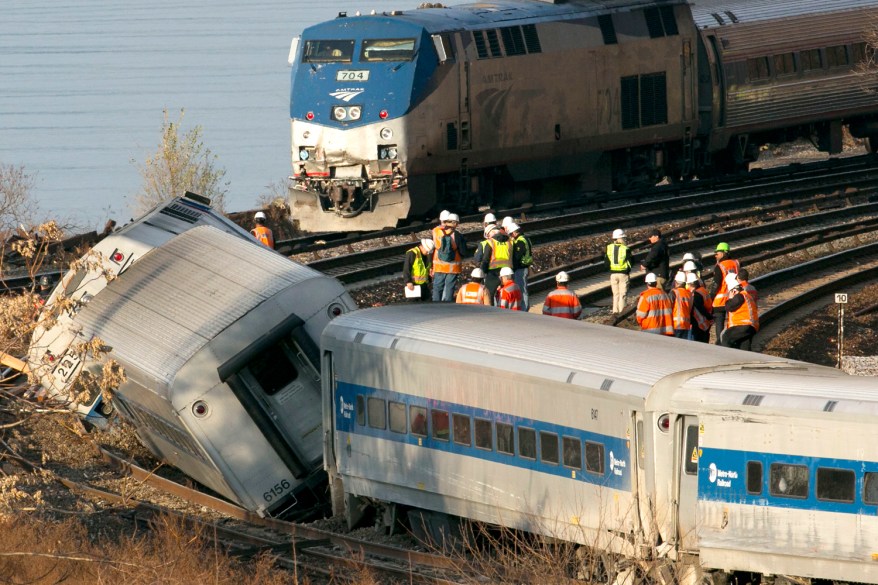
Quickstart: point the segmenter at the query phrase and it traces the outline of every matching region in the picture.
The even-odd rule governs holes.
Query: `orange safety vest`
[[[487,289],[483,284],[476,282],[469,282],[461,287],[458,291],[456,297],[456,303],[461,304],[477,304],[490,305],[490,301]]]
[[[433,253],[433,262],[432,264],[434,273],[444,273],[459,274],[461,271],[461,255],[457,247],[456,239],[452,238],[452,244],[454,248],[455,256],[453,261],[444,261],[439,259],[439,252],[442,244],[442,240],[445,235],[450,235],[451,232],[447,232],[443,226],[435,226],[432,231],[432,235],[435,246]]]
[[[489,238],[488,243],[492,250],[492,254],[489,263],[489,270],[499,270],[504,267],[512,268],[512,243],[509,239],[505,242],[501,242]]]
[[[680,287],[673,289],[673,326],[675,330],[691,330],[691,318],[693,302],[692,291]]]
[[[743,290],[738,293],[744,296],[745,302],[737,309],[727,315],[727,327],[752,325],[758,332],[759,328],[758,310],[755,301],[747,290]]]
[[[703,286],[700,286],[692,292],[701,296],[703,300],[703,304],[707,313],[707,317],[694,309],[694,300],[693,303],[693,307],[692,314],[697,325],[702,331],[707,331],[711,328],[712,321],[711,317],[712,313],[712,306],[709,293]]]
[[[550,292],[545,299],[542,311],[544,315],[570,319],[577,319],[581,316],[582,310],[581,304],[577,295],[573,292],[565,288],[559,288]]]
[[[722,278],[713,301],[713,308],[724,307],[728,299],[728,290],[725,282],[725,278],[729,272],[733,272],[738,273],[740,270],[740,264],[738,260],[732,259],[725,259],[717,263],[722,273]]]
[[[513,281],[509,281],[505,286],[498,288],[494,305],[502,309],[507,309],[517,311],[521,310],[522,295],[520,289]]]
[[[249,232],[260,242],[264,245],[274,250],[274,240],[272,231],[267,227],[262,225],[258,225]]]
[[[642,330],[646,332],[670,336],[674,335],[673,326],[672,307],[670,299],[659,287],[650,287],[641,293],[638,303],[636,314],[636,319]]]
[[[758,308],[758,292],[754,286],[749,283],[749,281],[739,280],[742,289],[746,291],[750,294],[752,299]]]

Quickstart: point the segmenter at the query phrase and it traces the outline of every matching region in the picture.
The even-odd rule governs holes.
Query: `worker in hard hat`
[[[622,229],[615,229],[612,234],[612,241],[607,247],[604,259],[605,265],[610,272],[610,281],[613,299],[612,312],[615,316],[620,314],[626,306],[630,280],[631,260],[630,251],[627,245],[627,236]]]
[[[713,272],[713,283],[711,293],[714,318],[715,322],[716,344],[720,344],[722,332],[726,325],[726,310],[725,306],[728,299],[728,291],[725,278],[731,273],[737,274],[741,268],[740,262],[732,257],[729,244],[725,242],[721,242],[716,245],[715,254],[716,263]]]
[[[725,347],[741,348],[743,342],[749,342],[759,329],[758,307],[750,292],[743,288],[735,273],[730,273],[726,276],[725,283],[728,293],[728,299],[725,306],[727,318],[727,327],[723,330],[721,339],[719,344]]]
[[[432,272],[433,282],[432,301],[437,302],[454,302],[454,292],[461,269],[462,258],[468,254],[467,242],[457,228],[459,217],[456,213],[447,213],[441,225],[433,228],[432,233],[434,248],[432,262]]]
[[[686,278],[686,288],[692,292],[692,304],[691,325],[692,339],[699,342],[709,343],[710,332],[713,321],[712,305],[709,293],[705,287],[703,282],[699,279],[695,272],[685,272]]]
[[[692,339],[692,316],[693,292],[686,285],[686,273],[679,270],[675,276],[675,285],[668,294],[672,304],[672,316],[674,332],[674,336],[681,339]]]
[[[501,284],[496,293],[494,303],[498,308],[520,311],[522,302],[521,291],[515,283],[513,277],[514,273],[511,267],[502,267],[499,272]]]
[[[471,281],[462,286],[458,291],[456,297],[456,303],[461,304],[471,304],[492,305],[490,295],[484,285],[484,272],[478,267],[471,272]]]
[[[521,232],[521,228],[514,222],[507,225],[506,230],[512,244],[512,266],[514,274],[514,281],[521,291],[522,295],[522,311],[529,311],[528,276],[529,271],[534,261],[532,244],[530,240]]]
[[[430,299],[429,282],[432,254],[435,248],[433,240],[429,238],[423,238],[418,245],[406,251],[403,268],[403,279],[405,286],[407,300],[418,301],[425,301]]]
[[[484,216],[483,223],[483,229],[488,227],[490,225],[496,225],[497,219],[494,214],[489,212]]]
[[[673,312],[671,300],[659,285],[656,274],[648,273],[645,278],[647,289],[642,292],[638,300],[636,315],[637,321],[643,332],[670,336],[674,336],[673,321]]]
[[[569,276],[566,272],[562,271],[555,276],[556,284],[556,289],[550,292],[547,296],[544,302],[542,311],[544,315],[576,320],[580,318],[582,313],[582,307],[578,297],[574,292],[568,289]]]
[[[259,211],[254,216],[255,227],[251,230],[251,234],[261,243],[270,249],[274,249],[275,244],[272,230],[265,225],[266,219],[265,212]]]
[[[512,242],[504,230],[496,226],[490,226],[486,230],[486,239],[481,245],[481,256],[480,267],[485,274],[485,284],[493,299],[496,300],[496,292],[501,284],[500,271],[504,268],[512,269]]]

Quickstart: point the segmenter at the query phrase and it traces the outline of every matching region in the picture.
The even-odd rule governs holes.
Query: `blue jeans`
[[[513,279],[515,283],[521,291],[522,295],[522,305],[521,310],[525,312],[529,310],[527,282],[528,268],[519,268],[514,270]]]
[[[454,290],[458,275],[453,273],[444,273],[434,272],[433,279],[432,302],[454,302]]]

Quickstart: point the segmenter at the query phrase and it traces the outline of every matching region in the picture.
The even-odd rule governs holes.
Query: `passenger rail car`
[[[324,456],[336,511],[354,525],[371,506],[383,512],[376,517],[426,522],[426,531],[439,535],[461,517],[528,531],[639,559],[671,563],[682,582],[723,583],[739,572],[878,583],[878,429],[874,379],[850,377],[833,369],[762,355],[584,323],[480,307],[427,305],[382,307],[354,312],[330,322],[322,336]]]
[[[77,275],[67,275],[61,284],[75,303],[52,327],[35,336],[29,363],[44,385],[64,397],[86,370],[97,375],[108,359],[122,366],[126,379],[114,390],[111,403],[102,407],[98,396],[85,400],[87,410],[108,412],[110,406],[134,425],[140,439],[157,458],[175,467],[216,492],[261,515],[305,516],[325,507],[326,476],[323,470],[318,345],[320,332],[331,319],[356,307],[339,281],[294,262],[257,243],[249,234],[227,232],[210,225],[200,225],[173,235],[128,263],[137,242],[132,235],[145,233],[135,228],[105,245],[116,246],[105,261],[119,260],[122,266],[113,279],[91,292],[89,279],[102,277],[93,273],[77,282]],[[82,351],[82,345],[100,338],[107,351],[97,356]]]
[[[399,220],[431,214],[444,207],[466,212],[481,206],[504,206],[556,198],[578,183],[593,191],[684,179],[746,168],[764,143],[810,137],[823,151],[840,152],[843,124],[859,137],[878,137],[877,105],[874,99],[875,74],[859,71],[871,55],[864,35],[878,14],[878,0],[819,1],[707,0],[697,2],[628,0],[551,2],[535,0],[499,0],[450,7],[427,3],[421,9],[366,15],[340,14],[338,18],[306,29],[291,45],[292,218],[305,230],[367,230],[396,225]]]

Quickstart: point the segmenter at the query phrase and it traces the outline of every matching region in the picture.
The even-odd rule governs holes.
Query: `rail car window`
[[[493,450],[492,424],[490,420],[475,418],[475,443],[477,448],[488,450]]]
[[[878,504],[878,473],[874,472],[867,472],[864,474],[863,491],[863,501],[867,504]]]
[[[604,474],[604,445],[602,444],[589,441],[585,441],[585,452],[586,470],[589,472],[602,475]]]
[[[365,398],[361,395],[356,396],[356,406],[357,410],[356,415],[356,420],[357,424],[361,426],[365,426],[366,422],[365,405]]]
[[[431,410],[432,436],[435,439],[443,441],[449,441],[449,412],[438,410]]]
[[[849,65],[848,47],[845,45],[838,45],[826,48],[826,60],[828,67],[841,67]]]
[[[387,424],[386,417],[386,404],[384,400],[378,398],[370,397],[367,402],[368,406],[368,423],[370,427],[378,429],[386,429]]]
[[[470,419],[467,415],[454,414],[452,417],[454,442],[462,445],[471,446],[471,428]]]
[[[823,65],[820,50],[818,49],[813,49],[809,50],[803,51],[800,54],[800,59],[801,67],[803,71],[822,69]]]
[[[545,463],[556,465],[559,463],[559,451],[558,436],[555,434],[542,431],[540,433],[540,448],[541,460]]]
[[[807,467],[800,465],[783,464],[775,463],[770,465],[770,493],[774,496],[793,498],[807,498],[809,486],[809,475]]]
[[[406,433],[406,408],[405,404],[398,402],[391,401],[388,403],[389,417],[389,425],[391,431],[399,433]]]
[[[689,425],[686,429],[685,445],[684,450],[684,455],[685,473],[688,475],[696,475],[698,471],[698,461],[699,457],[698,444],[698,427],[695,425]]]
[[[351,63],[354,50],[354,40],[311,40],[305,42],[303,53],[303,62],[317,62],[321,63],[334,62],[342,62]]]
[[[563,437],[562,442],[562,453],[564,466],[570,468],[580,470],[582,469],[582,449],[580,439],[569,437]]]
[[[796,70],[795,59],[793,53],[785,53],[774,56],[774,64],[775,74],[778,76],[782,76],[795,74]]]
[[[497,437],[497,452],[513,455],[514,453],[514,433],[512,424],[496,423]]]
[[[819,500],[825,500],[837,502],[845,502],[852,503],[855,498],[855,489],[856,480],[854,471],[850,470],[833,468],[818,468],[816,475],[816,495]]]
[[[386,61],[412,61],[414,54],[415,38],[408,38],[406,39],[367,39],[363,40],[360,59],[367,62]]]
[[[747,461],[747,477],[746,482],[747,492],[750,494],[761,494],[763,489],[762,487],[763,475],[763,467],[761,462],[753,461]]]
[[[518,427],[519,456],[526,459],[536,459],[536,433],[534,429]]]
[[[666,72],[661,72],[646,75],[625,77],[621,78],[621,99],[622,129],[630,129],[667,123],[667,103]]]
[[[748,80],[752,81],[764,79],[768,79],[770,76],[769,62],[768,57],[760,57],[756,58],[747,59]]]
[[[644,12],[646,22],[649,32],[651,38],[658,38],[666,36],[677,36],[678,30],[672,7],[668,6],[657,7],[647,8]]]
[[[604,45],[613,45],[618,44],[618,41],[611,15],[602,15],[598,17],[598,23],[602,34]]]
[[[426,410],[424,407],[414,406],[410,406],[409,410],[410,420],[410,432],[414,435],[423,437],[427,435],[427,427]]]

